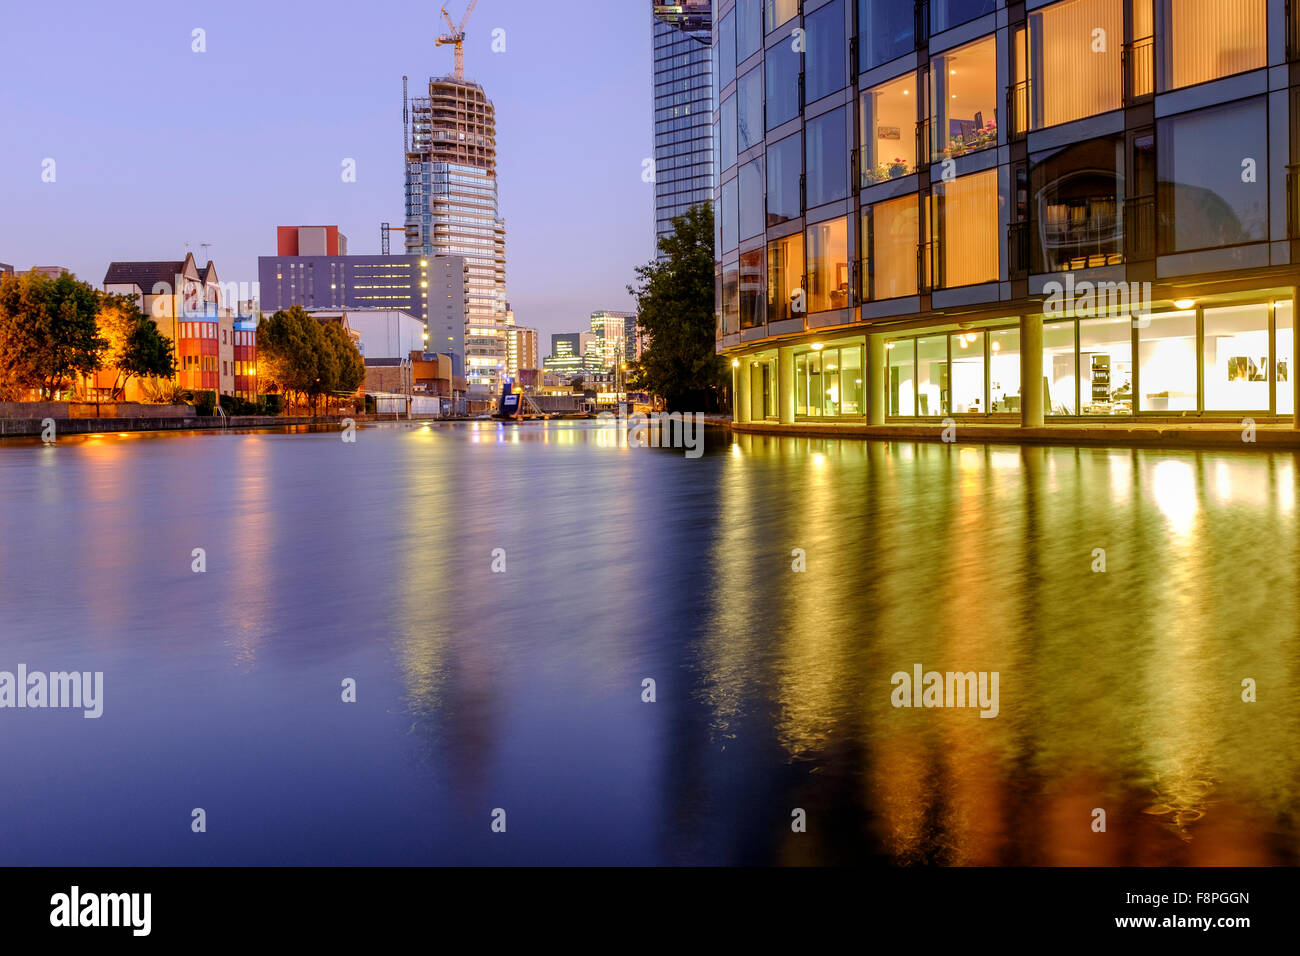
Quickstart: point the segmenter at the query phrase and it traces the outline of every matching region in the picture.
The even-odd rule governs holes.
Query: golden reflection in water
[[[224,606],[232,619],[231,628],[236,664],[249,668],[255,663],[264,638],[266,611],[274,599],[271,592],[274,519],[271,506],[271,443],[266,436],[250,434],[234,439],[238,443],[232,451],[239,482],[231,487],[228,501],[232,553],[230,565],[233,580],[232,599]]]
[[[861,529],[861,518],[850,497],[837,494],[831,483],[836,480],[855,487],[861,468],[861,447],[851,443],[835,443],[824,454],[815,452],[803,470],[802,483],[806,493],[790,499],[781,547],[789,572],[787,624],[774,636],[778,650],[774,671],[774,691],[777,708],[776,739],[792,758],[802,758],[826,746],[834,727],[843,721],[846,706],[855,695],[846,667],[857,643],[860,623],[854,613],[855,563],[840,560],[843,540]],[[808,571],[793,572],[794,548],[805,551]]]
[[[878,849],[899,863],[1105,865],[1140,864],[1224,865],[1293,862],[1300,853],[1295,821],[1300,763],[1300,699],[1289,690],[1300,677],[1295,567],[1300,566],[1300,537],[1291,521],[1297,456],[1250,457],[1127,450],[1026,448],[1015,451],[792,439],[758,450],[742,435],[723,482],[716,562],[721,578],[706,662],[714,719],[725,727],[745,708],[748,688],[772,685],[773,735],[791,759],[822,770],[852,756],[860,781],[860,812]],[[983,720],[976,710],[892,708],[889,676],[916,663],[928,670],[1000,672],[1000,715]],[[770,644],[759,650],[744,644],[760,588],[774,607]],[[790,547],[808,548],[808,573],[789,573]],[[1243,702],[1241,680],[1255,678],[1260,702]],[[781,856],[798,862],[809,852],[783,840]],[[755,564],[755,553],[784,567],[771,575]],[[789,469],[785,481],[773,482],[771,460]],[[1106,812],[1107,831],[1092,829],[1096,810]],[[1097,548],[1106,552],[1106,568],[1096,569]]]
[[[754,615],[755,604],[743,597],[760,574],[760,560],[786,560],[771,542],[764,542],[753,523],[745,519],[749,504],[744,500],[750,483],[747,473],[748,464],[737,442],[720,479],[719,517],[713,565],[717,579],[710,623],[700,652],[702,676],[698,693],[710,711],[710,742],[720,747],[735,734],[734,725],[755,688],[760,656],[752,645],[755,633],[764,634],[764,639],[778,639]],[[750,443],[749,435],[740,440]]]

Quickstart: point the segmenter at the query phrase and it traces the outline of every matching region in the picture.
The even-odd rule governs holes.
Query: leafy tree
[[[106,343],[99,337],[96,320],[102,293],[66,272],[55,280],[41,273],[29,272],[22,275],[0,277],[0,391],[8,396],[20,396],[25,390],[38,389],[43,398],[53,400],[74,376],[91,374],[101,366],[100,353]]]
[[[334,354],[337,370],[329,390],[335,393],[351,394],[361,387],[365,379],[365,366],[363,357],[351,339],[343,330],[341,325],[331,324],[324,326],[325,337]]]
[[[319,322],[297,305],[287,310],[279,310],[258,325],[258,357],[259,377],[300,405],[305,404],[306,397],[317,389],[319,377],[319,355],[323,348],[324,337]]]
[[[258,354],[259,376],[276,387],[278,391],[294,398],[297,405],[316,408],[319,398],[337,392],[353,392],[362,384],[365,374],[364,361],[356,347],[339,325],[323,324],[297,305],[285,310],[279,310],[258,326]]]
[[[719,409],[721,392],[729,383],[725,362],[716,352],[714,302],[713,213],[710,205],[702,202],[673,220],[674,232],[659,239],[658,248],[663,257],[636,268],[638,283],[627,287],[638,303],[638,330],[649,340],[639,362],[631,369],[630,388],[644,389],[662,397],[669,410]]]
[[[97,324],[106,345],[101,355],[102,365],[114,372],[113,397],[123,396],[131,377],[142,377],[170,379],[175,373],[175,361],[170,340],[160,332],[155,322],[141,312],[132,298],[115,295],[103,295]]]

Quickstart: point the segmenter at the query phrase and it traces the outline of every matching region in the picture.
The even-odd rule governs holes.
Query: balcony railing
[[[928,117],[916,123],[916,167],[918,171],[925,168],[929,165],[931,155],[930,130],[930,120]]]
[[[1028,276],[1030,269],[1030,224],[1027,220],[1009,223],[1007,241],[1008,249],[1008,265],[1009,275],[1013,278],[1024,278]]]
[[[1300,0],[1287,0],[1285,7],[1285,50],[1287,62],[1300,58],[1300,38],[1297,34],[1297,29],[1300,24],[1295,7]]]
[[[1300,210],[1298,206],[1300,202],[1300,164],[1288,164],[1286,168],[1285,182],[1287,235],[1290,240],[1300,238]]]
[[[1124,44],[1122,52],[1122,69],[1124,80],[1124,96],[1125,106],[1147,101],[1154,96],[1154,38],[1149,36]]]
[[[1008,128],[1008,141],[1016,141],[1024,139],[1029,129],[1030,117],[1030,81],[1026,80],[1008,86],[1006,98],[1009,123]]]
[[[1156,208],[1154,196],[1140,196],[1126,199],[1124,205],[1124,254],[1127,262],[1152,260],[1156,253]]]
[[[930,292],[932,288],[932,257],[934,246],[933,241],[924,241],[917,244],[917,291],[922,294]]]

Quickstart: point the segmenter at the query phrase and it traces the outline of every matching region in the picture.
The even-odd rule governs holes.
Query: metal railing
[[[1124,257],[1128,262],[1151,260],[1156,256],[1156,208],[1155,195],[1126,198],[1124,205]]]
[[[1122,50],[1123,95],[1125,105],[1131,105],[1149,100],[1154,96],[1154,37],[1148,36],[1124,44]]]
[[[1295,239],[1300,238],[1300,211],[1297,207],[1300,202],[1300,164],[1288,164],[1285,168],[1285,185],[1287,234],[1289,239]]]
[[[1027,220],[1009,223],[1007,238],[1008,266],[1009,275],[1013,278],[1024,278],[1028,276],[1030,269],[1030,224]]]
[[[932,256],[935,244],[931,241],[923,241],[918,243],[916,268],[917,272],[917,287],[918,293],[926,293],[931,291],[933,278],[932,273]]]
[[[927,168],[932,160],[932,148],[930,140],[930,121],[928,117],[917,122],[916,127],[916,167],[918,171]]]
[[[1008,119],[1007,136],[1009,142],[1023,140],[1027,134],[1030,122],[1030,80],[1024,80],[1009,86],[1006,93],[1007,115]]]

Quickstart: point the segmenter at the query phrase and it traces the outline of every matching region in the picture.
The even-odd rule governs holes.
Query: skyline
[[[213,259],[224,281],[256,281],[258,256],[273,254],[276,225],[338,223],[353,254],[378,254],[380,221],[402,224],[401,76],[419,84],[453,70],[453,50],[433,44],[445,27],[437,10],[408,3],[357,19],[327,19],[328,8],[236,4],[197,12],[144,3],[127,30],[111,10],[60,3],[12,11],[5,23],[13,52],[0,65],[0,110],[12,133],[0,146],[0,174],[15,186],[0,197],[0,219],[6,226],[0,259],[19,268],[61,264],[98,288],[111,260]],[[507,283],[516,322],[544,335],[583,327],[591,311],[635,308],[626,290],[635,266],[653,257],[653,184],[641,182],[642,160],[652,155],[650,13],[643,6],[603,5],[572,25],[519,0],[483,0],[469,21],[465,46],[466,76],[482,85],[497,109],[501,212],[507,223]],[[126,40],[112,75],[94,71],[105,43]],[[308,57],[278,58],[290,35]],[[645,219],[630,229],[620,210],[643,208]],[[356,160],[356,182],[342,182],[343,160]],[[493,30],[505,30],[505,53],[492,53]],[[204,30],[205,53],[192,52],[195,28]],[[553,95],[536,97],[537,76],[544,75]],[[54,159],[54,183],[41,181],[46,158]],[[273,127],[286,131],[279,141],[268,141]]]

